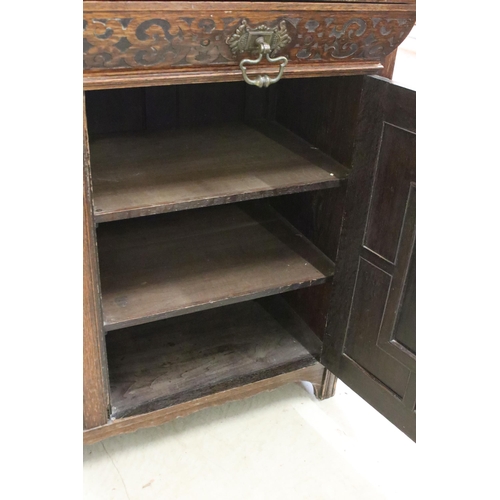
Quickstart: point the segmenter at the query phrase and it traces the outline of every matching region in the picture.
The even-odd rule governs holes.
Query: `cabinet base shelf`
[[[286,384],[304,381],[312,384],[316,392],[320,390],[324,379],[325,369],[320,363],[316,362],[310,366],[238,387],[230,389],[149,413],[125,418],[112,420],[106,425],[83,431],[83,439],[84,445],[89,445],[117,435],[134,432],[140,429],[158,426],[180,417],[187,416],[200,410],[253,396],[261,392],[272,390]]]
[[[282,297],[270,297],[256,301],[250,301],[117,331],[108,334],[107,341],[112,417],[121,418],[149,412],[195,399],[234,387],[243,385],[314,364],[319,355],[320,341]]]

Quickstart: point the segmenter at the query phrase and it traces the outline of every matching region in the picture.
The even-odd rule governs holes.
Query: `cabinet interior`
[[[112,416],[119,418],[155,410],[313,364],[321,358],[321,342],[332,307],[331,292],[343,216],[346,181],[351,165],[354,130],[363,77],[322,78],[287,80],[267,89],[257,89],[240,82],[106,90],[86,92],[86,112],[89,136],[94,213],[99,260],[101,299],[108,361]]]

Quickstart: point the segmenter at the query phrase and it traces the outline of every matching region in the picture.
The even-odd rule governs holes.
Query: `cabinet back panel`
[[[200,126],[225,123],[243,120],[245,108],[245,88],[247,84],[243,82],[235,82],[233,83],[203,84],[197,85],[185,85],[177,87],[179,112],[179,126],[183,127]]]
[[[276,121],[334,158],[347,167],[351,165],[354,133],[363,76],[285,80],[268,89],[253,88],[242,82],[232,82],[92,91],[86,92],[87,106],[87,115],[90,136],[111,133],[150,130],[154,131],[182,127],[211,125],[258,118],[268,118]]]
[[[118,132],[131,132],[144,130],[146,123],[146,119],[144,105],[144,88],[133,88],[131,89],[125,89],[107,90],[86,92],[86,108],[89,136],[91,140],[96,135]]]
[[[243,121],[245,113],[245,82],[204,84],[190,85],[90,91],[86,93],[89,130],[91,139],[97,135],[148,130],[153,131],[164,130],[181,127],[212,125],[237,121]]]
[[[177,126],[179,118],[178,105],[178,94],[176,86],[168,86],[164,87],[149,87],[144,89],[144,101],[146,120],[146,130],[157,131],[175,128]]]
[[[305,79],[293,79],[281,81],[277,92],[276,109],[276,120],[283,125],[347,167],[351,167],[354,135],[363,79],[362,75],[353,77],[336,77]]]

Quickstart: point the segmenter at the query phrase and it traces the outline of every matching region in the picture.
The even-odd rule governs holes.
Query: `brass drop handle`
[[[253,28],[248,25],[244,18],[234,33],[225,40],[231,51],[235,57],[246,52],[258,53],[257,59],[242,59],[239,65],[246,83],[260,87],[267,87],[272,84],[277,82],[281,79],[285,67],[288,63],[288,59],[284,56],[276,57],[270,57],[286,46],[291,42],[291,38],[287,31],[286,21],[282,20],[272,28],[264,24]],[[267,75],[259,75],[254,79],[249,78],[247,74],[247,65],[256,65],[262,61],[264,54],[268,62],[273,63],[280,63],[279,72],[277,76],[273,78]]]
[[[259,37],[254,41],[259,47],[259,55],[257,59],[243,59],[239,65],[242,71],[243,77],[246,83],[256,86],[260,88],[268,86],[279,81],[283,74],[285,68],[288,63],[288,59],[284,56],[276,57],[270,57],[271,48],[269,44],[264,41],[263,37]],[[272,78],[268,75],[259,75],[254,79],[248,78],[246,65],[255,65],[261,62],[261,61],[265,54],[267,60],[271,63],[279,63],[280,65],[279,73],[276,77]]]

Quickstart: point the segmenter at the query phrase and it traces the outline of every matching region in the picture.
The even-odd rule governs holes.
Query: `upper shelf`
[[[397,48],[411,30],[416,18],[415,3],[365,2],[182,2],[86,1],[84,5],[83,62],[84,66],[84,89],[90,89],[243,80],[239,64],[242,59],[255,56],[245,43],[239,44],[238,39],[247,40],[251,31],[274,30],[274,34],[269,39],[274,55],[285,56],[289,61],[282,78],[376,73],[382,69],[385,57]],[[276,65],[265,63],[248,70],[250,75],[260,74],[277,75]]]
[[[159,133],[140,133],[116,135],[95,140],[91,144],[91,156],[95,218],[97,222],[102,222],[200,207],[336,186],[346,173],[345,169],[338,163],[281,127],[263,124],[260,131],[240,123],[222,126],[168,131]]]

